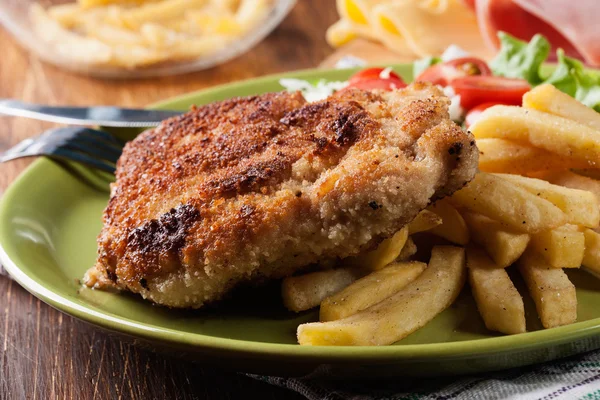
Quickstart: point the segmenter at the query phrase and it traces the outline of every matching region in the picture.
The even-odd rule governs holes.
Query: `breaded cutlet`
[[[85,275],[86,285],[94,287],[112,287],[137,293],[156,303],[171,307],[196,308],[221,298],[240,283],[288,276],[320,260],[349,257],[370,249],[400,229],[431,203],[456,191],[472,179],[477,169],[478,154],[473,137],[450,120],[448,112],[449,101],[438,88],[424,83],[415,83],[402,90],[370,92],[354,89],[343,90],[320,102],[306,103],[301,94],[282,92],[229,100],[198,107],[184,115],[170,119],[127,144],[119,161],[109,203],[104,213],[104,226],[98,238],[98,257],[96,265]]]

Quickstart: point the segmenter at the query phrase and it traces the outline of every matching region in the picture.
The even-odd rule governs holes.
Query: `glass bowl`
[[[164,61],[144,66],[118,66],[90,61],[87,55],[93,56],[95,52],[90,50],[83,42],[78,44],[81,51],[77,52],[77,47],[63,45],[61,40],[57,40],[55,35],[51,46],[47,39],[53,31],[46,26],[41,31],[39,22],[34,26],[32,9],[40,5],[44,8],[37,8],[45,11],[48,7],[61,4],[74,3],[76,0],[0,0],[0,23],[25,47],[47,62],[71,71],[96,77],[107,78],[142,78],[172,75],[196,71],[209,68],[221,64],[246,52],[259,43],[276,28],[292,9],[297,0],[271,0],[269,12],[252,28],[239,37],[215,46],[212,50],[199,57],[174,61]],[[126,59],[129,48],[120,54]],[[210,36],[206,41],[217,40]]]

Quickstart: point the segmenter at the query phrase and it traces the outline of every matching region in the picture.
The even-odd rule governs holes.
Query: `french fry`
[[[219,15],[215,15],[215,13],[209,13],[202,11],[191,11],[186,13],[186,19],[190,21],[194,25],[203,33],[209,34],[230,35],[238,35],[243,32],[243,28],[237,21],[234,15],[230,14]]]
[[[297,331],[298,340],[301,345],[383,345],[390,344],[402,339],[426,324],[453,303],[463,287],[466,275],[464,249],[450,246],[438,246],[433,248],[429,265],[419,277],[404,288],[390,297],[352,316],[337,321],[309,323],[300,325]]]
[[[225,10],[230,12],[234,12],[239,8],[242,1],[248,2],[250,0],[212,0],[212,3]]]
[[[81,24],[80,29],[89,37],[97,39],[106,44],[113,46],[146,46],[147,42],[143,36],[137,32],[132,31],[125,28],[114,26],[102,22],[90,21],[87,24]]]
[[[558,185],[554,185],[542,180],[507,174],[498,174],[496,175],[515,184],[535,195],[552,203],[563,211],[567,217],[567,221],[572,224],[582,225],[588,227],[597,227],[600,222],[600,209],[598,206],[598,199],[593,193],[581,190],[567,188]]]
[[[171,58],[176,60],[185,59],[193,59],[213,52],[226,44],[226,40],[223,36],[215,35],[211,37],[209,36],[194,37],[186,40],[182,40],[177,42],[171,46],[169,54]]]
[[[497,266],[504,268],[510,266],[522,255],[530,241],[530,235],[526,233],[517,232],[510,229],[496,221],[482,215],[468,212],[462,214],[469,229],[473,241],[483,247],[487,253],[492,259]]]
[[[80,22],[83,17],[84,13],[82,13],[81,8],[77,3],[68,3],[66,4],[59,4],[51,7],[46,10],[48,16],[57,22],[65,28],[70,29],[74,28]],[[94,14],[104,13],[101,11],[95,11]],[[91,14],[93,12],[89,11],[87,12]]]
[[[600,233],[594,231],[589,229],[584,230],[585,240],[585,252],[582,264],[586,269],[598,276],[600,276]]]
[[[514,106],[496,105],[485,110],[477,121],[469,128],[476,138],[499,138],[531,143],[534,147],[539,147],[560,155],[587,162],[592,167],[599,165],[600,155],[600,135],[598,131],[578,122],[572,120],[535,110],[530,110]]]
[[[413,221],[409,223],[408,227],[408,231],[409,235],[416,233],[430,230],[442,224],[443,220],[440,216],[433,212],[428,210],[422,210]]]
[[[487,256],[483,250],[476,248],[467,248],[467,263],[470,286],[480,314],[488,329],[507,334],[522,333],[526,331],[526,324],[523,300],[504,268],[497,265]]]
[[[522,232],[534,233],[564,225],[566,221],[566,216],[561,210],[550,202],[531,193],[496,175],[480,172],[475,177],[466,187],[454,193],[450,199],[453,203],[469,210],[489,217],[502,223],[515,230]]]
[[[551,230],[542,232],[532,235],[531,244],[534,249],[545,258],[547,262],[551,267],[558,268],[579,268],[583,262],[585,247],[585,240],[584,233],[577,230],[576,226],[569,225]]]
[[[529,292],[535,303],[538,314],[544,328],[550,328],[569,324],[575,322],[577,318],[577,302],[575,286],[569,280],[567,276],[562,269],[549,267],[543,257],[534,250],[528,249],[518,262],[519,270],[527,285]]]
[[[104,6],[112,4],[127,3],[141,4],[145,2],[149,2],[153,0],[78,0],[78,2],[82,7],[87,8]]]
[[[597,130],[600,130],[600,114],[593,109],[583,104],[574,98],[561,91],[551,84],[544,84],[538,86],[526,93],[523,97],[523,107],[537,110],[549,113],[576,121]]]
[[[345,259],[346,264],[352,266],[361,268],[367,271],[374,271],[382,268],[394,261],[400,254],[402,249],[408,238],[408,227],[405,226],[390,238],[387,239],[380,243],[376,250],[354,257],[350,257]]]
[[[570,157],[561,156],[540,148],[534,147],[528,144],[516,142],[504,139],[490,138],[477,140],[477,146],[479,150],[479,170],[486,172],[494,172],[518,174],[526,174],[539,171],[563,170],[567,168],[585,168],[588,164],[587,162],[574,159]]]
[[[415,243],[411,237],[408,237],[407,240],[398,257],[397,256],[397,261],[406,261],[415,254],[417,253],[417,247]]]
[[[186,11],[195,8],[203,6],[207,0],[164,0],[159,2],[151,2],[135,8],[127,9],[123,9],[119,17],[125,26],[131,29],[139,29],[143,24],[151,22],[159,22],[183,17]]]
[[[428,207],[428,209],[442,218],[442,224],[434,227],[430,231],[430,232],[447,240],[453,243],[461,245],[466,245],[469,241],[469,232],[464,220],[458,211],[446,200],[440,200]]]
[[[554,184],[569,188],[587,191],[595,195],[600,207],[600,181],[568,171],[561,171],[544,175],[544,179]]]
[[[315,272],[297,276],[288,277],[283,280],[282,285],[282,297],[285,307],[291,311],[298,312],[304,311],[318,306],[324,299],[340,291],[364,275],[362,271],[350,268],[339,268],[328,270]]]
[[[254,0],[252,1],[244,1],[241,3],[236,11],[235,17],[237,22],[241,25],[242,29],[258,24],[265,17],[269,10],[269,2],[272,0]]]
[[[394,263],[380,270],[374,272],[354,282],[341,291],[327,298],[321,303],[320,314],[321,322],[337,320],[350,316],[384,300],[400,290],[413,281],[424,271],[427,266],[425,263],[413,261],[414,262],[406,262]]]

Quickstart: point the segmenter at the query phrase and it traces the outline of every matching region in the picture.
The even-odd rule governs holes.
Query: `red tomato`
[[[479,119],[480,116],[483,111],[495,105],[501,104],[502,103],[492,102],[488,102],[486,103],[480,104],[477,106],[473,108],[466,114],[465,121],[465,126],[468,128]]]
[[[461,96],[460,104],[464,109],[469,110],[478,105],[484,103],[493,102],[510,105],[520,105],[522,101],[522,96],[531,89],[529,83],[522,79],[514,79],[501,77],[487,76],[468,76],[453,80],[450,84],[454,90],[456,94]]]
[[[429,82],[443,86],[446,86],[455,79],[467,76],[490,76],[493,74],[485,61],[471,57],[467,57],[465,58],[459,58],[443,63],[434,65],[428,68],[419,75],[415,80]]]
[[[349,80],[350,84],[365,80],[374,80],[381,79],[381,73],[386,69],[382,68],[369,68],[358,72],[353,75]],[[392,71],[389,71],[389,78],[392,79],[402,80],[399,75]]]
[[[357,73],[350,78],[348,87],[353,87],[365,90],[375,90],[373,89],[391,90],[401,88],[407,86],[400,76],[390,70],[389,77],[383,78],[380,76],[384,68],[369,68]]]

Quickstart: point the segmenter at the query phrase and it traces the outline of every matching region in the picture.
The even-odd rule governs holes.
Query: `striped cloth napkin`
[[[600,350],[580,355],[533,366],[492,373],[480,376],[412,379],[363,382],[355,380],[341,381],[329,381],[305,378],[298,379],[253,375],[248,375],[255,379],[292,390],[311,400],[437,400],[512,399],[561,400],[571,399],[600,400]]]

